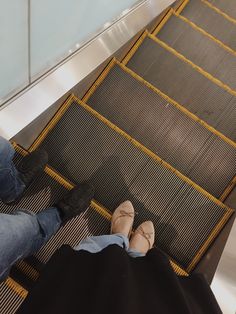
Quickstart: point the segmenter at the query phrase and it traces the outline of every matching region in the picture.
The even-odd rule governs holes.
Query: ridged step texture
[[[227,14],[231,17],[235,19],[236,19],[236,5],[234,0],[208,0],[209,4],[210,3]]]
[[[236,146],[232,146],[210,131],[201,124],[194,120],[178,109],[175,106],[148,87],[123,70],[119,65],[115,65],[106,77],[88,100],[87,103],[93,108],[130,135],[158,155],[164,160],[216,197],[220,197],[235,175],[236,171]]]
[[[160,247],[174,260],[185,269],[189,270],[199,258],[199,251],[203,252],[207,241],[213,236],[212,231],[216,236],[216,225],[221,226],[228,218],[231,212],[225,206],[209,198],[183,180],[156,160],[152,158],[129,140],[116,131],[89,112],[87,107],[77,103],[71,98],[62,108],[49,125],[34,147],[39,146],[47,151],[49,155],[49,164],[72,181],[89,180],[95,187],[95,199],[113,211],[122,201],[129,199],[134,205],[138,213],[135,218],[135,226],[146,220],[153,220],[156,230],[156,244]]]
[[[215,11],[200,0],[190,0],[188,4],[185,8],[181,13],[181,14],[212,35],[234,50],[236,51],[236,24],[235,24],[228,20],[226,18]],[[234,3],[234,1],[231,2]]]
[[[163,92],[213,127],[234,141],[236,140],[236,130],[235,126],[236,116],[236,97],[217,85],[198,71],[194,69],[191,65],[184,61],[152,39],[148,37],[146,37],[136,52],[132,57],[127,64],[128,67]]]
[[[156,36],[173,48],[182,54],[188,59],[205,70],[231,88],[236,90],[236,55],[226,50],[215,41],[211,39],[184,21],[179,17],[172,15],[168,21]]]
[[[24,298],[12,288],[10,286],[8,282],[4,282],[0,284],[0,313],[3,314],[12,314],[16,313],[17,310],[24,300]]]
[[[57,249],[63,244],[68,244],[72,246],[77,245],[80,241],[88,236],[103,234],[109,232],[109,221],[96,212],[91,206],[86,212],[68,222],[61,228],[58,231],[40,250],[35,256],[41,263],[46,263],[55,251]],[[38,213],[44,209],[50,207],[54,204],[68,192],[67,188],[66,188],[57,181],[58,175],[54,173],[50,174],[45,172],[38,177],[36,181],[30,186],[22,199],[18,204],[10,206],[4,204],[0,201],[0,212],[8,214],[11,213],[20,208]],[[22,157],[18,153],[15,159],[16,165]]]

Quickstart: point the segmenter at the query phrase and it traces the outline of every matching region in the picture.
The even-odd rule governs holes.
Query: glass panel
[[[16,92],[29,84],[28,77],[28,0],[0,0],[0,43],[1,47],[0,52],[0,104]]]
[[[104,26],[107,22],[111,22],[116,18],[126,9],[141,1],[133,0],[96,0],[92,1],[84,0],[31,0],[31,62],[32,76],[35,78],[70,54],[78,48],[80,44],[86,40]]]

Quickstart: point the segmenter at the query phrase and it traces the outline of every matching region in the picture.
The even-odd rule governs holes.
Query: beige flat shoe
[[[153,223],[151,221],[147,221],[143,223],[135,230],[135,231],[131,238],[130,243],[129,249],[134,249],[134,250],[144,254],[146,254],[153,246],[155,238],[155,231]]]
[[[134,208],[131,202],[130,201],[126,201],[119,205],[119,206],[114,212],[112,216],[111,223],[111,234],[121,233],[122,234],[128,237],[129,237],[131,233],[134,220]]]

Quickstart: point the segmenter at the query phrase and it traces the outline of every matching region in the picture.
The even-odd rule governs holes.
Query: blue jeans
[[[61,219],[57,208],[53,207],[36,214],[19,209],[12,214],[8,214],[0,213],[0,281],[6,278],[12,265],[19,260],[31,255],[38,251],[61,226]],[[9,202],[15,200],[22,192],[25,187],[19,177],[18,172],[13,163],[14,150],[7,140],[0,137],[0,199]],[[143,254],[129,250],[129,242],[127,238],[121,234],[115,235],[107,235],[96,237],[91,237],[82,241],[80,245],[75,248],[77,250],[86,250],[92,253],[96,253],[111,244],[116,244],[127,250],[126,251],[133,257],[143,256]]]
[[[12,214],[6,214],[0,213],[0,281],[4,280],[7,276],[12,265],[19,260],[31,255],[38,251],[61,226],[61,220],[57,208],[51,207],[37,214],[35,214],[21,210],[16,211]]]
[[[14,165],[12,160],[16,151],[14,149],[9,142],[2,137],[0,135],[0,199],[4,202],[11,202],[15,200],[23,191],[25,187],[24,183],[23,183],[19,177],[18,171],[17,170]]]
[[[0,281],[4,280],[8,275],[11,267],[17,261],[33,254],[39,250],[61,226],[61,219],[57,208],[53,207],[45,210],[37,214],[35,214],[21,210],[17,211],[13,214],[6,214],[0,213]],[[129,242],[128,238],[121,234],[115,234],[111,235],[105,235],[85,238],[80,244],[73,249],[78,250],[85,250],[93,253],[97,253],[111,244],[115,244],[125,249],[131,257],[141,257],[145,255],[134,250],[129,250]]]

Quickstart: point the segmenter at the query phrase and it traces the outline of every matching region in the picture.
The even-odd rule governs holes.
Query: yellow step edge
[[[229,21],[235,24],[236,24],[236,19],[234,18],[233,18],[224,12],[223,11],[212,4],[205,0],[201,0],[203,3],[216,12],[222,16]]]
[[[162,92],[133,71],[123,64],[114,58],[109,63],[107,67],[98,78],[88,91],[82,100],[87,102],[96,90],[102,83],[107,76],[110,72],[112,68],[116,65],[120,66],[124,71],[149,88],[159,95],[169,103],[198,123],[230,145],[236,148],[236,143],[212,127],[195,115],[189,111],[184,107],[174,100]],[[232,190],[232,183],[229,184],[231,188],[227,188],[224,192],[220,198],[220,201],[224,200]]]
[[[189,0],[184,0],[180,6],[174,11],[179,14],[182,12],[189,2]]]
[[[45,171],[45,172],[63,186],[67,189],[70,190],[74,187],[74,185],[66,179],[59,175],[55,170],[48,166],[46,166]],[[111,220],[112,214],[109,210],[99,203],[96,201],[94,199],[91,203],[91,207],[103,217],[109,221]],[[170,262],[172,267],[177,274],[183,276],[188,276],[188,274],[183,268],[179,266],[177,262],[176,262],[171,258],[170,257]],[[15,149],[20,153],[25,156],[28,152],[25,150],[20,146],[13,142],[14,143],[12,143]],[[72,94],[66,102],[66,106],[68,109],[68,101],[70,101],[70,105],[74,100],[74,96]],[[62,111],[58,111],[57,115],[58,114],[61,114],[65,112],[63,109]]]
[[[147,81],[123,64],[116,60],[116,62],[124,71],[128,73],[139,81],[158,94],[172,105],[188,116],[193,120],[199,123],[200,124],[212,133],[219,137],[233,147],[236,148],[236,142],[235,142],[224,135],[211,126],[194,114],[192,113],[182,105],[177,102],[168,96],[160,90]]]
[[[221,47],[231,53],[235,56],[236,56],[236,51],[231,48],[223,43],[223,42],[218,39],[207,32],[185,17],[179,14],[176,14],[174,11],[174,15],[182,20],[188,24],[193,28],[199,32],[206,36],[215,42]]]
[[[28,151],[30,152],[34,151],[37,146],[42,142],[41,138],[45,138],[46,136],[50,131],[57,123],[60,119],[60,118],[65,112],[69,106],[71,102],[71,98],[73,99],[72,95],[70,95],[65,102],[63,106],[61,106],[55,115],[52,119],[40,134],[40,136],[36,138],[36,139],[30,147]],[[58,119],[55,119],[55,117],[58,117]]]
[[[169,9],[169,10],[162,20],[161,21],[157,26],[152,33],[153,35],[157,35],[159,32],[164,26],[168,21],[172,15],[174,11],[173,9]]]
[[[23,260],[21,260],[14,266],[18,269],[25,275],[32,280],[35,281],[39,278],[39,272],[33,268],[33,267]]]
[[[182,60],[200,73],[207,78],[217,85],[225,90],[231,94],[231,95],[236,96],[236,90],[231,89],[228,85],[224,84],[223,82],[218,79],[217,79],[207,72],[200,67],[198,66],[188,59],[183,55],[178,52],[173,48],[168,45],[156,37],[151,34],[148,34],[148,37],[153,40],[158,44],[173,54],[177,57]]]
[[[81,100],[75,96],[74,95],[74,100],[87,111],[97,118],[110,128],[112,129],[125,138],[140,150],[150,157],[158,163],[163,165],[166,168],[179,177],[188,184],[193,187],[209,199],[221,207],[227,210],[229,209],[229,208],[212,195],[188,178],[181,173],[179,171],[163,160],[149,149],[133,138],[124,131],[93,109]]]
[[[108,64],[104,70],[102,72],[91,86],[84,96],[83,96],[82,100],[85,102],[89,101],[88,100],[100,85],[106,77],[110,71],[115,65],[115,59],[113,58]]]
[[[213,242],[219,233],[225,225],[234,212],[234,210],[233,209],[229,209],[231,210],[227,211],[220,221],[215,227],[208,238],[200,249],[187,268],[187,272],[190,273],[195,267],[212,242]]]
[[[219,200],[223,202],[225,201],[225,200],[234,188],[236,185],[236,176],[235,176],[230,183],[223,193],[220,197]]]
[[[28,291],[25,289],[14,280],[10,277],[8,277],[5,282],[7,286],[23,299],[25,299],[27,297]]]
[[[148,149],[130,136],[111,122],[97,112],[74,95],[74,100],[82,107],[109,127],[124,137],[135,146],[145,153],[181,178],[184,181],[204,195],[209,199],[224,209],[225,209],[225,213],[220,221],[212,231],[208,238],[194,258],[186,270],[188,274],[196,265],[208,247],[213,241],[230,217],[234,212],[234,210],[225,205],[213,196],[199,186],[188,178],[186,177]]]
[[[144,40],[148,35],[148,31],[146,30],[145,30],[138,40],[136,42],[134,45],[124,58],[123,57],[122,63],[126,65],[138,49]]]
[[[64,178],[64,177],[51,167],[48,165],[47,164],[44,171],[52,178],[67,189],[70,190],[74,188],[74,186],[69,180]],[[91,207],[104,217],[107,219],[111,219],[111,213],[104,207],[94,200],[92,200],[91,205]],[[13,143],[13,145],[16,151],[25,156],[26,154],[27,156],[27,151],[22,148],[22,147],[18,145]],[[58,111],[58,114],[64,114],[65,111],[64,110],[62,111]],[[65,107],[68,108],[68,100],[67,100],[65,104],[66,104]],[[71,97],[69,97],[70,101],[72,100],[70,99],[74,97]],[[44,136],[44,132],[42,135]],[[69,104],[70,106],[71,102]]]

